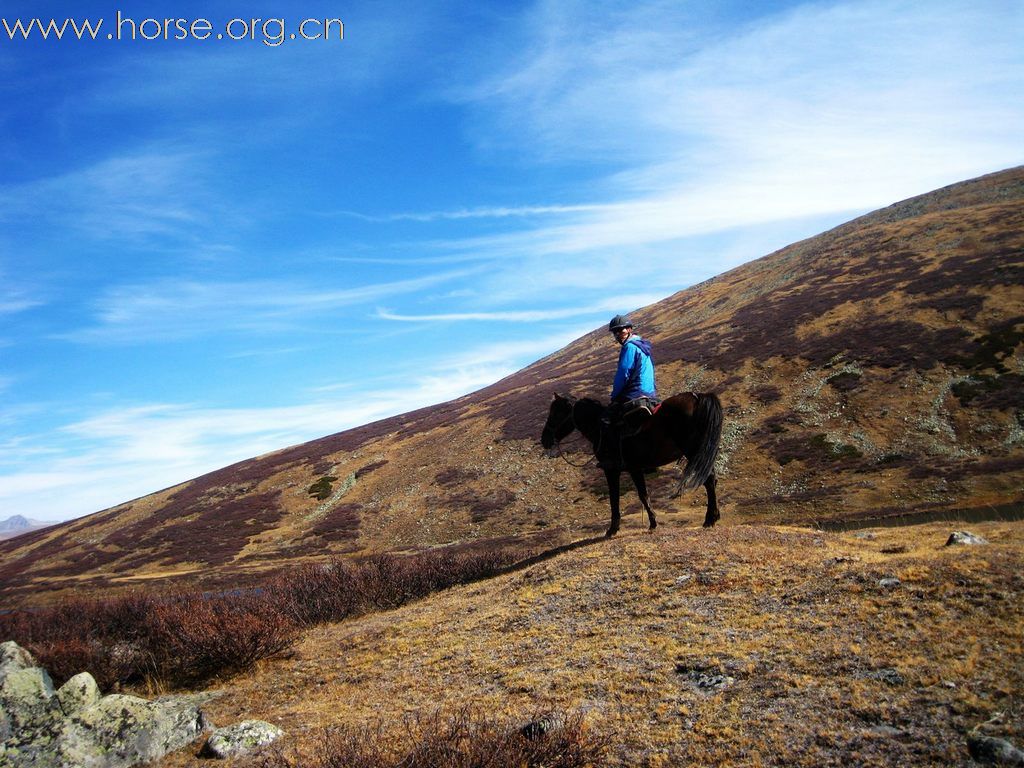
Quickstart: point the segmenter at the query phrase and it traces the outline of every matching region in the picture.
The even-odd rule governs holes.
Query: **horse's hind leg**
[[[606,533],[607,539],[613,536],[618,532],[620,525],[620,469],[604,469],[609,492],[609,498],[611,509],[611,519],[610,526]]]
[[[644,474],[642,469],[630,469],[629,471],[641,502],[648,515],[649,525],[649,530],[654,530],[657,526],[656,518],[651,506],[649,495]]]
[[[720,513],[717,502],[716,487],[716,475],[712,472],[707,479],[704,484],[707,495],[707,509],[703,527],[713,527],[720,518]]]

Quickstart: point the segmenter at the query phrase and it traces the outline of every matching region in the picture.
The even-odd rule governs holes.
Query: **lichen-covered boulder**
[[[234,755],[248,752],[276,741],[283,735],[283,731],[273,724],[257,720],[249,720],[215,730],[204,746],[202,756],[222,759]]]
[[[0,768],[124,768],[153,761],[196,740],[208,726],[195,698],[171,697],[149,701],[136,697],[116,694],[102,697],[93,677],[87,673],[76,675],[55,692],[48,673],[35,665],[31,655],[14,643],[0,644]]]
[[[68,680],[56,693],[57,701],[63,714],[67,716],[96,705],[100,701],[101,695],[97,684],[91,673],[83,672]]]
[[[113,694],[101,699],[92,706],[77,712],[65,720],[59,734],[60,748],[67,765],[77,765],[83,768],[123,768],[158,759],[170,752],[184,747],[199,737],[205,728],[205,720],[200,710],[191,702],[170,698],[150,702],[133,696]]]
[[[0,710],[5,714],[0,720],[0,736],[5,740],[19,731],[33,727],[47,720],[55,704],[54,697],[55,693],[52,680],[46,670],[36,667],[31,655],[14,642],[0,643]]]

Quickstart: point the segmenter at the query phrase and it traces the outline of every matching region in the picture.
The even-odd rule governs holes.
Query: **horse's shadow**
[[[567,543],[541,552],[507,566],[497,571],[496,575],[502,575],[519,571],[579,548],[604,542],[608,539],[604,536],[596,536]]]

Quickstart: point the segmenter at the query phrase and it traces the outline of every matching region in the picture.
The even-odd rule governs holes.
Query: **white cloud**
[[[206,164],[201,156],[192,151],[153,147],[151,150],[116,156],[65,173],[15,185],[0,186],[0,220],[13,221],[19,219],[55,222],[62,228],[69,227],[100,240],[120,238],[137,239],[172,238],[176,241],[198,239],[196,229],[210,225],[211,201],[203,183]]]
[[[419,315],[401,314],[382,309],[377,309],[377,317],[388,320],[407,322],[502,322],[533,323],[564,319],[607,311],[621,311],[647,305],[665,297],[661,294],[649,293],[641,294],[618,295],[584,307],[575,307],[558,309],[493,311],[479,312],[442,313]]]
[[[139,343],[174,340],[226,332],[268,332],[292,328],[297,321],[339,309],[401,294],[413,293],[470,274],[466,270],[437,273],[421,277],[343,288],[314,288],[284,281],[259,280],[239,282],[202,282],[187,280],[168,280],[146,285],[121,286],[110,290],[97,303],[97,323],[93,326],[63,334],[61,338],[84,343]]]
[[[0,315],[9,314],[16,314],[43,305],[42,301],[18,294],[12,294],[4,295],[0,294]]]
[[[385,223],[403,221],[429,222],[440,221],[455,221],[469,219],[498,219],[558,215],[588,211],[602,211],[606,206],[595,204],[578,204],[573,205],[498,206],[425,212],[405,212],[376,216],[353,211],[341,211],[330,215],[347,216],[374,223]]]
[[[687,5],[645,1],[625,9],[563,0],[548,0],[532,7],[519,22],[521,47],[469,87],[449,95],[473,112],[478,141],[485,149],[521,150],[554,163],[582,161],[609,171],[586,187],[587,199],[609,201],[599,206],[567,206],[544,223],[445,243],[450,252],[490,258],[495,268],[478,285],[481,300],[465,310],[467,320],[509,303],[641,285],[659,286],[667,295],[693,276],[708,277],[733,264],[690,248],[693,238],[792,221],[796,238],[815,234],[798,223],[840,220],[956,181],[1024,162],[1024,6],[995,0],[978,2],[944,1],[915,5],[893,0],[802,5],[783,13],[764,17],[733,34],[711,34]],[[480,52],[472,65],[490,62],[490,52]]]

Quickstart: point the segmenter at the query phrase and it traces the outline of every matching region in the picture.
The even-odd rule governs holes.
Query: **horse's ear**
[[[553,401],[557,401],[557,400],[561,399],[561,397],[557,391],[553,393]]]

